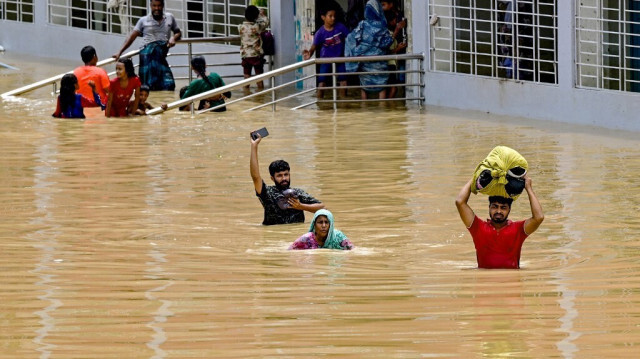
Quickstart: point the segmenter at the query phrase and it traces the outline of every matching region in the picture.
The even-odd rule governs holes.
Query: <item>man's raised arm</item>
[[[536,231],[537,229],[544,220],[544,216],[542,208],[532,188],[532,180],[525,174],[525,189],[528,195],[531,209],[532,217],[526,220],[524,225],[524,229],[527,235],[529,235]]]
[[[141,33],[136,30],[133,30],[128,36],[121,48],[117,53],[112,56],[117,61],[125,50],[129,48],[136,38],[142,35]]]
[[[476,215],[468,204],[468,202],[471,192],[471,188],[472,180],[469,180],[463,187],[457,197],[455,202],[459,213],[460,217],[467,228],[470,228]]]
[[[262,138],[258,135],[254,141],[250,134],[251,142],[250,169],[250,173],[254,184],[255,190],[257,194],[261,194],[263,181],[260,175],[258,159],[258,145]]]

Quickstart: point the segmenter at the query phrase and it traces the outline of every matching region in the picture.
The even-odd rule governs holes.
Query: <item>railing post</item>
[[[418,61],[418,66],[419,66],[418,70],[419,82],[419,93],[418,91],[419,97],[419,101],[418,99],[419,105],[419,109],[422,109],[423,100],[424,96],[424,91],[425,87],[424,80],[424,76],[423,67],[424,57],[420,57]]]
[[[188,71],[189,83],[191,83],[192,79],[192,72],[190,66],[191,66],[192,54],[192,44],[190,41],[188,44]]]
[[[187,44],[188,48],[188,72],[189,84],[193,81],[193,77],[191,69],[192,51],[192,43],[190,42]],[[191,101],[191,107],[190,111],[192,118],[195,114],[195,101]]]
[[[332,65],[332,70],[333,76],[332,74],[333,84],[333,105],[334,111],[337,110],[337,87],[338,83],[337,80],[336,69],[337,67],[335,62],[333,62]]]
[[[272,112],[275,112],[276,110],[276,90],[274,89],[275,87],[275,76],[271,76],[270,79],[271,94],[272,100]]]
[[[57,82],[54,81],[52,85],[53,89],[52,96],[56,97],[54,96],[56,96],[57,88]]]

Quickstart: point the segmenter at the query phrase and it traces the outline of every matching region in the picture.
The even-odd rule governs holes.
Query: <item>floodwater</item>
[[[322,111],[314,109],[243,112],[241,105],[229,106],[227,113],[196,116],[171,112],[158,116],[108,120],[98,114],[87,120],[52,119],[55,102],[46,89],[0,102],[0,358],[471,358],[631,358],[640,353],[640,142],[638,134],[434,108],[374,106]],[[482,158],[496,145],[512,146],[527,158],[534,187],[546,214],[545,223],[524,243],[520,270],[477,270],[473,244],[455,209],[454,198]],[[268,180],[268,162],[282,157],[292,165],[292,184],[318,197],[334,213],[338,227],[349,236],[356,247],[353,251],[286,251],[288,244],[307,230],[309,215],[305,224],[262,226],[262,209],[254,194],[249,171],[249,132],[265,125],[271,134],[260,143],[260,172]],[[0,93],[64,71],[74,64],[52,61],[22,62],[22,72],[0,69]],[[525,193],[513,206],[511,219],[523,219],[531,214]],[[482,218],[488,215],[486,196],[476,195],[469,202]],[[151,104],[170,100],[174,94],[152,93]]]

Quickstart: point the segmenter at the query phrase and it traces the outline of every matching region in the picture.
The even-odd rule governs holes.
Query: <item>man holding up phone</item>
[[[318,210],[325,208],[324,204],[302,190],[297,188],[291,188],[295,191],[295,195],[287,195],[283,192],[289,190],[290,182],[290,168],[288,163],[283,160],[277,160],[272,162],[269,166],[269,173],[276,186],[267,186],[261,177],[259,168],[258,157],[258,145],[262,139],[262,136],[258,130],[250,134],[251,142],[250,173],[253,181],[256,194],[260,201],[264,209],[264,216],[263,225],[298,223],[304,222],[304,211],[308,211],[314,213]],[[278,202],[282,203],[285,196],[287,205],[279,205]],[[265,129],[264,133],[268,134]]]

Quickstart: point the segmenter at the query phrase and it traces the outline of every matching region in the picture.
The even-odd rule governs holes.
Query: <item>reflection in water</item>
[[[487,116],[439,108],[396,110],[382,106],[324,111],[312,110],[244,113],[234,104],[225,112],[195,117],[175,112],[152,117],[77,120],[51,119],[55,103],[44,90],[0,103],[0,175],[2,299],[0,319],[7,333],[0,342],[0,352],[7,357],[149,357],[408,358],[431,357],[632,357],[640,343],[640,329],[635,313],[640,301],[640,220],[637,214],[640,203],[640,147],[635,134]],[[454,207],[454,198],[479,161],[496,145],[512,146],[528,159],[534,186],[545,210],[545,223],[524,243],[520,271],[478,271],[472,242]],[[307,224],[261,227],[262,209],[253,191],[249,171],[249,131],[265,126],[271,134],[260,145],[261,172],[268,182],[267,165],[280,157],[291,163],[293,185],[304,189],[325,203],[356,247],[352,252],[288,252],[286,247],[309,228]],[[23,74],[0,73],[0,89],[42,78],[57,68],[22,62]],[[531,215],[526,198],[514,203],[511,218],[518,219]],[[486,196],[476,195],[469,202],[481,217],[488,215]],[[158,104],[176,98],[175,92],[153,92],[150,101]]]
[[[163,292],[174,283],[170,281],[145,292],[145,297],[151,301],[159,301],[161,305],[154,314],[153,320],[146,325],[153,330],[154,334],[151,341],[147,343],[148,347],[155,351],[155,355],[151,358],[163,358],[167,356],[166,352],[160,346],[167,341],[167,337],[161,325],[166,322],[168,318],[175,314],[169,310],[172,301],[159,299],[154,293]],[[146,270],[151,274],[144,276],[154,281],[165,281],[162,279],[165,275],[161,264],[166,262],[165,254],[161,253],[157,250],[153,248],[148,255],[155,260],[147,264],[153,267]]]
[[[38,346],[37,350],[41,353],[40,358],[49,358],[56,346],[47,342],[47,337],[56,329],[56,322],[53,315],[56,310],[63,305],[62,301],[56,298],[56,292],[60,289],[55,284],[57,275],[50,273],[55,271],[54,266],[63,260],[55,258],[58,246],[57,239],[59,232],[54,216],[50,209],[53,205],[52,197],[54,192],[59,192],[51,178],[55,176],[56,169],[57,142],[55,137],[46,135],[51,132],[52,124],[43,124],[36,129],[43,134],[41,143],[35,147],[34,152],[33,184],[35,197],[34,199],[35,215],[30,221],[30,225],[36,228],[44,228],[30,233],[25,237],[31,242],[32,246],[40,251],[40,257],[33,271],[41,279],[33,284],[40,290],[44,292],[44,296],[39,294],[38,299],[44,302],[44,309],[34,312],[40,319],[41,327],[35,330],[37,335],[33,340]]]

